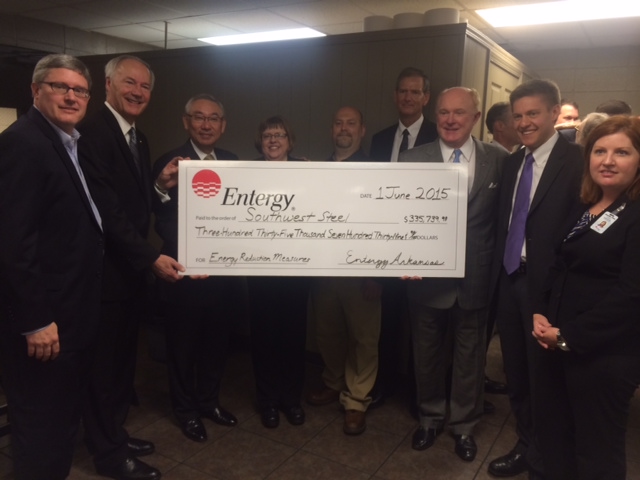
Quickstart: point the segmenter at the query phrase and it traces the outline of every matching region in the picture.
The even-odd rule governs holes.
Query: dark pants
[[[626,480],[625,438],[630,402],[640,381],[640,356],[603,354],[583,355],[556,350],[542,352],[535,383],[538,399],[535,404],[534,411],[538,444],[541,452],[547,480]]]
[[[0,337],[0,347],[2,351],[3,375],[3,385],[8,399],[14,474],[16,480],[62,480],[67,478],[71,466],[76,434],[79,426],[82,409],[82,398],[85,392],[89,364],[87,351],[67,351],[62,344],[62,351],[55,360],[43,362],[27,356],[27,344],[24,336],[1,332]]]
[[[83,414],[83,421],[85,432],[85,442],[90,453],[94,455],[94,462],[97,468],[110,468],[123,462],[128,456],[127,444],[129,436],[124,426],[134,394],[133,384],[135,373],[139,324],[141,319],[148,315],[147,304],[142,295],[118,302],[103,302],[101,308],[101,318],[89,385],[89,392]]]
[[[501,340],[501,346],[511,408],[516,420],[516,430],[519,440],[514,450],[524,455],[531,468],[539,473],[543,470],[534,441],[534,434],[532,406],[533,397],[533,381],[537,358],[541,349],[531,334],[533,327],[533,312],[526,274],[516,273],[510,276],[502,269],[498,287],[498,297],[496,311],[496,321]]]
[[[307,309],[310,280],[306,278],[290,277],[250,277],[248,280],[251,305],[251,343],[253,364],[256,383],[257,404],[260,409],[279,406],[290,407],[300,405],[304,380]]]

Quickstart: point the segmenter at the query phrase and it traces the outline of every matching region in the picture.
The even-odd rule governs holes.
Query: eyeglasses
[[[207,121],[213,124],[214,123],[219,123],[225,118],[217,115],[214,115],[209,117],[197,114],[196,115],[184,114],[188,117],[191,118],[193,123],[197,124],[201,124],[206,122]]]
[[[280,139],[284,139],[288,137],[289,136],[285,133],[277,133],[273,134],[262,134],[262,139],[265,140],[270,140],[274,139],[276,140]]]
[[[70,87],[64,83],[54,82],[40,82],[50,86],[52,92],[58,95],[65,95],[71,90],[73,91],[76,97],[86,99],[90,97],[90,92],[88,89],[81,87]]]

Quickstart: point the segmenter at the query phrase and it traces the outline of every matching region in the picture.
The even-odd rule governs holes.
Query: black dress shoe
[[[118,480],[153,480],[160,479],[161,477],[160,471],[149,465],[134,457],[127,458],[120,464],[115,467],[97,469],[98,475],[109,477]]]
[[[298,426],[304,424],[305,420],[305,412],[300,405],[288,407],[280,407],[285,416],[287,420],[291,425]]]
[[[474,439],[472,435],[454,435],[455,441],[455,453],[463,460],[468,462],[472,462],[475,458],[477,453],[477,447]]]
[[[201,416],[209,419],[220,425],[227,426],[235,426],[238,422],[236,417],[232,414],[221,407],[215,407],[215,408],[201,412]]]
[[[207,433],[204,425],[199,418],[192,418],[182,423],[181,428],[183,434],[188,438],[196,442],[205,442],[207,439]]]
[[[499,477],[511,477],[527,471],[528,467],[524,455],[514,451],[512,451],[507,454],[491,461],[488,467],[488,472],[492,475]]]
[[[278,427],[279,423],[279,414],[278,410],[274,407],[267,407],[262,409],[261,414],[261,419],[262,423],[265,428],[274,428]]]
[[[129,455],[137,457],[144,456],[152,454],[155,450],[154,443],[144,440],[130,437],[128,440],[127,444]]]
[[[484,389],[485,393],[494,394],[507,394],[507,384],[493,380],[486,376],[485,375],[484,385]]]
[[[412,448],[415,450],[425,450],[431,447],[434,443],[436,437],[442,433],[443,429],[442,427],[438,428],[425,428],[420,425],[414,433],[412,439]]]
[[[486,400],[484,400],[483,407],[483,413],[486,414],[491,414],[495,413],[496,409],[496,408],[494,404]]]

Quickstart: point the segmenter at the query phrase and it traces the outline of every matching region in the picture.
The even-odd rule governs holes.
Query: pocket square
[[[493,189],[498,188],[498,183],[493,182],[492,181],[488,187],[489,189]]]

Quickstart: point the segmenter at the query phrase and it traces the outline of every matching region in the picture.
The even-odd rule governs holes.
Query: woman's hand
[[[557,336],[558,328],[553,327],[545,316],[540,314],[533,314],[533,329],[532,334],[539,344],[546,349],[555,349],[557,345]]]

